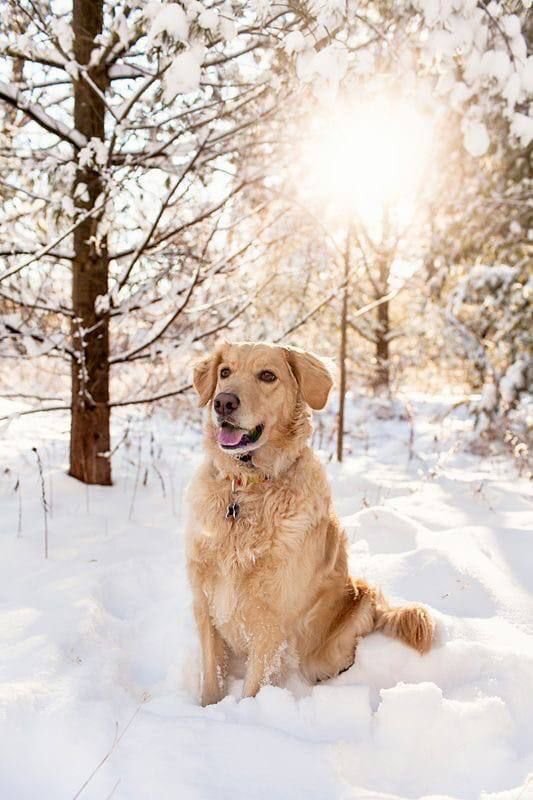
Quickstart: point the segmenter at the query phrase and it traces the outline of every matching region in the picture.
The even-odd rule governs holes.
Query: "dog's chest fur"
[[[222,575],[237,574],[242,578],[250,572],[261,568],[261,561],[268,556],[275,559],[276,545],[286,548],[296,543],[306,525],[308,514],[298,503],[294,492],[287,480],[273,482],[268,480],[247,486],[232,486],[231,478],[210,480],[209,486],[204,486],[205,498],[196,509],[200,531],[195,541],[202,554],[202,560],[216,562],[217,569]],[[227,518],[227,508],[236,503],[239,509],[237,519]]]
[[[295,608],[299,604],[297,596],[306,570],[301,557],[303,543],[316,519],[326,520],[329,512],[329,492],[312,493],[297,471],[278,480],[268,480],[232,489],[232,480],[210,473],[206,468],[200,471],[191,489],[196,501],[195,518],[189,543],[189,555],[208,601],[212,621],[235,651],[246,652],[248,637],[253,636],[254,626],[260,618],[259,607],[274,609],[278,606]],[[226,519],[227,506],[234,501],[240,505],[237,519]],[[318,471],[314,483],[321,483],[322,469],[317,462]],[[299,581],[294,581],[293,572],[299,574]]]

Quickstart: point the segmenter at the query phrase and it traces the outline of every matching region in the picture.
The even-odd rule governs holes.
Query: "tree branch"
[[[180,395],[192,389],[192,384],[188,384],[177,390],[173,390],[148,398],[141,398],[134,400],[113,402],[108,405],[112,408],[151,403],[171,397]]]
[[[44,129],[78,149],[84,147],[87,143],[86,137],[73,128],[70,129],[60,121],[47,114],[39,105],[29,102],[22,97],[20,90],[11,87],[0,81],[0,99],[16,109],[24,112],[27,116],[38,124]]]
[[[201,265],[199,264],[182,303],[178,307],[169,317],[165,322],[162,327],[145,342],[137,347],[120,356],[111,357],[108,362],[111,364],[122,363],[130,360],[139,353],[148,348],[163,335],[182,312],[189,302],[191,296],[198,281]]]
[[[243,181],[232,190],[218,203],[200,214],[188,222],[183,223],[177,227],[163,233],[150,245],[144,245],[143,252],[155,249],[161,244],[185,230],[203,221],[219,210],[235,195],[247,186],[262,179],[260,178]],[[110,260],[122,258],[136,252],[138,248],[131,248],[110,256]]]
[[[350,328],[367,341],[372,344],[376,345],[376,340],[371,335],[367,333],[353,322],[352,320],[348,320],[348,324]]]
[[[26,410],[24,411],[14,412],[11,414],[0,417],[0,421],[11,420],[16,419],[19,417],[37,413],[42,413],[52,411],[71,411],[71,405],[64,405],[62,406],[53,406],[45,408],[39,408]]]
[[[51,243],[43,247],[42,249],[35,252],[30,259],[0,275],[0,283],[4,280],[19,272],[43,256],[49,255],[53,248],[69,235],[85,220],[101,212],[105,204],[105,200],[101,203],[94,207],[77,219],[75,223]]]
[[[165,210],[178,189],[187,175],[193,168],[207,142],[207,138],[200,145],[194,155],[164,199],[158,212],[147,234],[137,248],[135,249],[133,258],[121,277],[117,282],[117,290],[120,291],[126,283],[135,265],[147,247],[158,225]]]

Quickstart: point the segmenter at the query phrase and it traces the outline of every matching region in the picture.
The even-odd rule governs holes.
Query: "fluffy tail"
[[[349,668],[353,664],[358,638],[371,634],[375,629],[397,638],[421,653],[427,652],[431,647],[434,630],[434,623],[429,613],[424,607],[417,605],[398,607],[391,607],[378,589],[369,585],[365,581],[351,579],[352,588],[350,592],[345,594],[341,606],[335,608],[335,617],[331,618],[331,605],[327,605],[323,612],[324,625],[319,628],[324,634],[317,640],[312,640],[312,647],[306,650],[304,640],[300,654],[300,669],[305,678],[312,683],[335,676]],[[312,620],[316,623],[317,608],[312,611]]]
[[[434,634],[434,622],[426,608],[419,605],[413,605],[398,607],[390,607],[385,602],[378,604],[376,608],[375,630],[379,630],[388,635],[397,638],[422,653],[427,652],[431,646]]]

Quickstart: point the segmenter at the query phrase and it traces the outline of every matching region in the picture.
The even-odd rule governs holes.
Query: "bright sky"
[[[431,156],[433,134],[431,118],[420,111],[413,105],[398,99],[382,97],[371,102],[356,103],[331,116],[331,110],[323,117],[317,115],[312,122],[308,142],[303,149],[303,164],[306,175],[306,187],[316,199],[325,203],[337,214],[358,216],[372,235],[378,237],[384,210],[388,209],[395,224],[403,227],[411,221],[426,169]]]

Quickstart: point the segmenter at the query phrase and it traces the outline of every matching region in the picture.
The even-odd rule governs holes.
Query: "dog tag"
[[[235,520],[238,518],[240,509],[238,503],[232,503],[228,505],[226,512],[226,519],[231,519]]]

